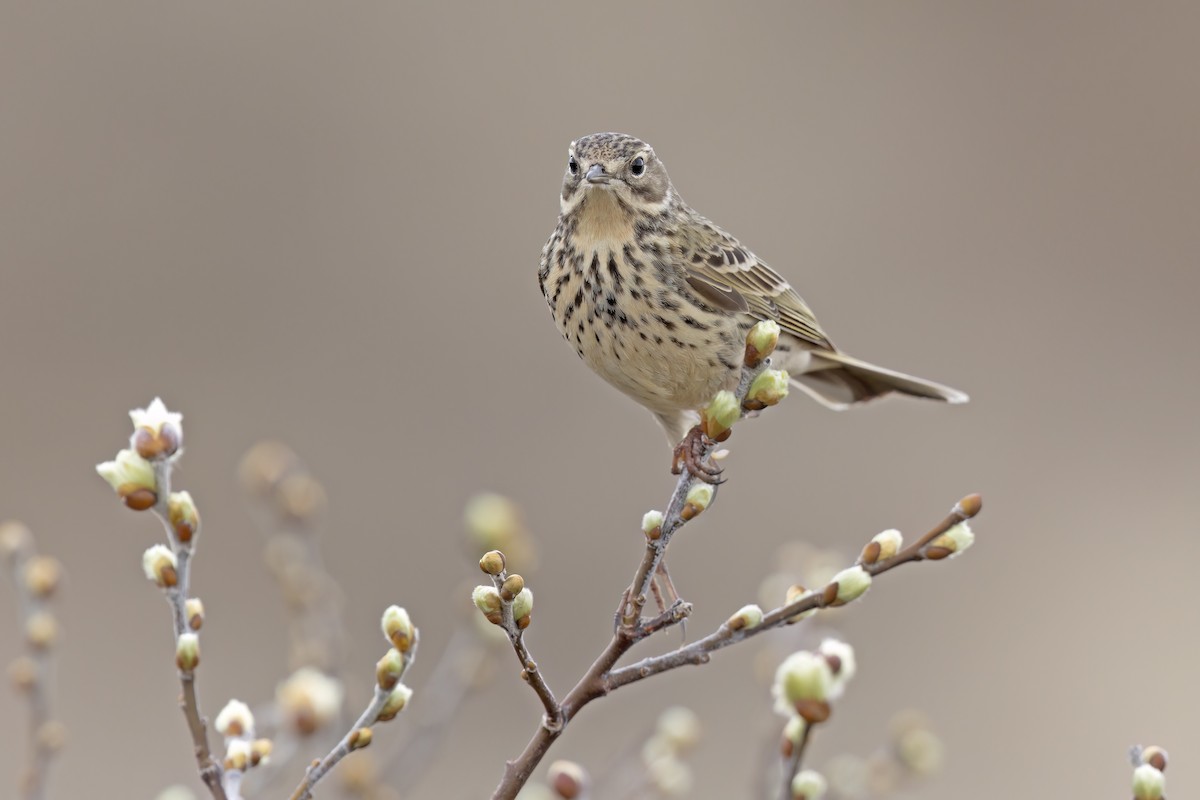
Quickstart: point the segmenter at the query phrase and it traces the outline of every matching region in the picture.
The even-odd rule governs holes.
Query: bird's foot
[[[675,449],[672,464],[672,474],[680,474],[684,468],[702,482],[715,485],[722,483],[720,479],[723,469],[709,460],[710,449],[717,443],[704,433],[699,425],[693,427]]]

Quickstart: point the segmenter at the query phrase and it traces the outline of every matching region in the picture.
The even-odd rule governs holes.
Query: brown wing
[[[812,311],[787,281],[732,237],[702,217],[695,216],[690,224],[681,229],[683,244],[681,255],[689,284],[708,300],[710,295],[723,296],[724,302],[717,305],[728,310],[744,310],[756,317],[775,320],[785,330],[800,338],[817,346],[834,350],[834,346],[821,328]]]

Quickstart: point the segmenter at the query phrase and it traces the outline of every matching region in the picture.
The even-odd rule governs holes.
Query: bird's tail
[[[791,383],[827,407],[840,410],[855,404],[896,392],[907,395],[957,404],[968,402],[968,395],[953,388],[867,363],[839,352],[826,350],[812,350],[806,367],[791,375]]]

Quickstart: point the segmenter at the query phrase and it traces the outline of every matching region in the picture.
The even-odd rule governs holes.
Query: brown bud
[[[273,744],[271,740],[263,738],[255,740],[251,745],[250,760],[250,766],[257,766],[269,757],[273,749]]]
[[[822,605],[831,605],[837,600],[838,592],[838,584],[836,581],[828,584],[823,590],[821,599]]]
[[[142,458],[149,460],[168,458],[177,452],[181,441],[181,433],[175,425],[166,422],[157,434],[153,430],[143,427],[136,428],[133,438],[133,447]]]
[[[858,562],[863,565],[872,565],[878,561],[882,548],[879,542],[871,541],[863,549]]]
[[[1165,772],[1167,765],[1167,752],[1161,747],[1152,745],[1144,748],[1141,752],[1141,762],[1152,766],[1161,772]]]
[[[518,574],[509,575],[503,583],[500,592],[501,597],[505,602],[510,602],[524,589],[525,585],[523,578]]]
[[[828,702],[815,700],[800,700],[795,702],[794,706],[798,715],[809,724],[816,724],[826,721],[829,717],[831,713],[831,708]]]
[[[531,623],[531,614],[527,614],[515,622],[520,630],[528,628]]]
[[[127,488],[124,486],[117,490],[125,505],[129,508],[136,511],[143,511],[151,508],[157,503],[157,493],[149,489],[142,487],[133,487]]]
[[[202,601],[198,598],[187,598],[185,606],[185,612],[189,628],[194,631],[200,630],[203,624],[204,618],[204,611]]]
[[[557,796],[566,800],[574,800],[583,796],[588,782],[588,776],[581,766],[573,762],[560,760],[551,764],[548,770],[548,782]]]
[[[931,545],[924,550],[924,557],[930,560],[940,560],[953,555],[954,551],[947,547]]]
[[[481,570],[487,574],[497,576],[504,572],[506,564],[504,554],[498,550],[493,550],[484,554],[479,563]]]
[[[362,749],[370,745],[372,738],[372,729],[368,727],[355,729],[349,736],[349,746],[351,751]]]
[[[971,494],[959,500],[956,509],[965,518],[972,518],[980,512],[982,505],[982,499],[980,494]]]

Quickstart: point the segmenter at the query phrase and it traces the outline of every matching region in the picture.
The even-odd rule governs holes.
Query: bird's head
[[[602,193],[635,211],[658,212],[668,203],[671,193],[671,184],[664,166],[647,143],[629,135],[617,133],[597,133],[582,137],[570,144],[561,197],[562,210],[566,212],[579,205],[589,196]]]

